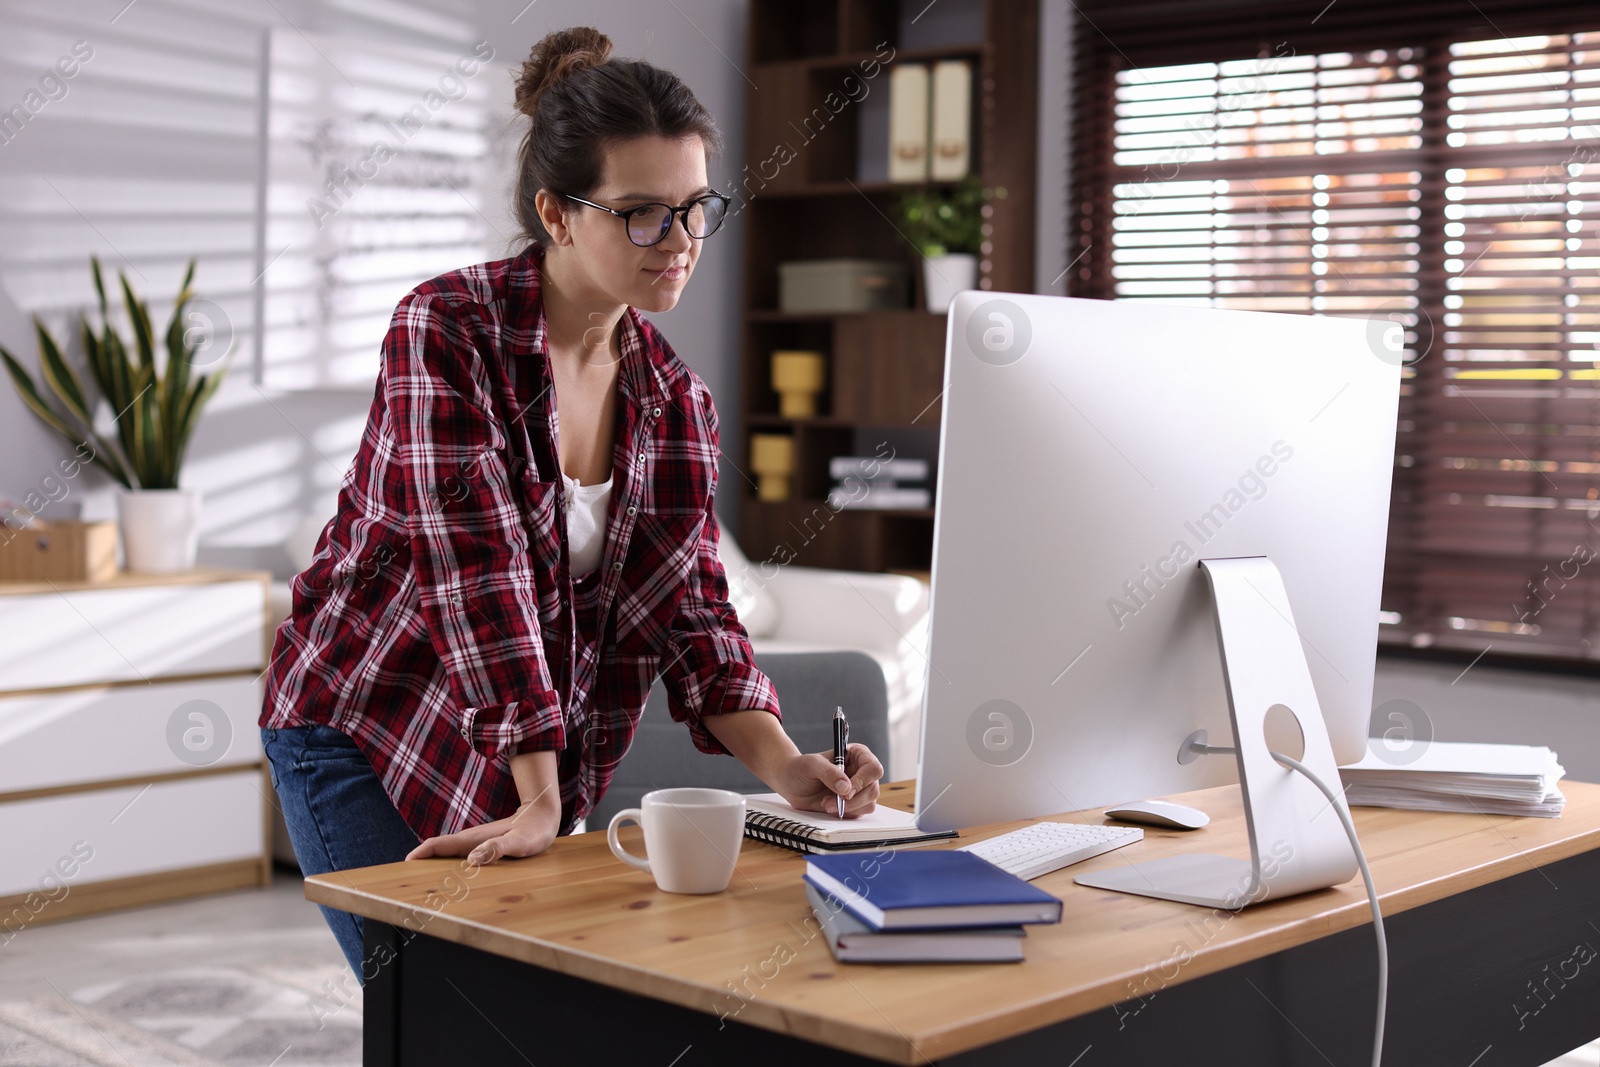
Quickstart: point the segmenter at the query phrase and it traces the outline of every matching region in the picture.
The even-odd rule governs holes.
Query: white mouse
[[[1144,800],[1126,803],[1105,810],[1103,814],[1108,818],[1166,829],[1183,830],[1194,830],[1206,826],[1210,820],[1208,815],[1194,808],[1171,802],[1159,800]]]

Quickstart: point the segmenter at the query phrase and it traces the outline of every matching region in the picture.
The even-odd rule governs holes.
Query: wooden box
[[[99,582],[109,580],[117,574],[117,526],[116,522],[42,521],[38,527],[21,529],[0,526],[0,581],[36,581]]]
[[[906,307],[909,297],[909,272],[904,264],[898,262],[849,258],[785,261],[778,265],[780,294],[779,307],[786,313],[823,313],[852,312]]]

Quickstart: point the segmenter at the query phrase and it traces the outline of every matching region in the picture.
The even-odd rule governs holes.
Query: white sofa
[[[925,659],[930,591],[925,583],[909,576],[823,569],[748,560],[726,530],[721,531],[719,555],[728,574],[731,602],[749,633],[755,653],[860,650],[873,658],[883,669],[889,697],[889,749],[885,763],[889,780],[912,778],[916,773],[926,664]],[[308,568],[327,518],[309,517],[301,522],[285,541],[285,550],[296,573]],[[288,582],[274,582],[270,594],[274,620],[287,618],[291,605]]]
[[[916,776],[926,669],[925,653],[929,620],[929,586],[918,579],[902,575],[824,569],[747,560],[732,537],[724,529],[719,540],[719,555],[728,575],[731,602],[750,635],[755,653],[854,650],[869,654],[883,670],[888,691],[889,749],[885,763],[888,780],[908,779]]]

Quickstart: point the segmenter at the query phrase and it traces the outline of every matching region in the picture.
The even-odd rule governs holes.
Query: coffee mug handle
[[[617,858],[647,873],[652,873],[648,859],[633,855],[621,845],[618,834],[620,824],[626,821],[630,821],[642,826],[642,809],[632,808],[617,812],[610,821],[607,831],[607,839],[611,850]]]

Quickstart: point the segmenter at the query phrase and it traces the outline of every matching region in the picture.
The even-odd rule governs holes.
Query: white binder
[[[890,81],[890,123],[888,177],[891,182],[917,182],[926,180],[929,175],[929,70],[925,64],[902,63],[892,66]]]
[[[972,72],[971,63],[965,60],[945,60],[934,65],[932,73],[932,111],[930,153],[930,174],[934,180],[953,180],[966,176],[970,169],[970,111]]]

